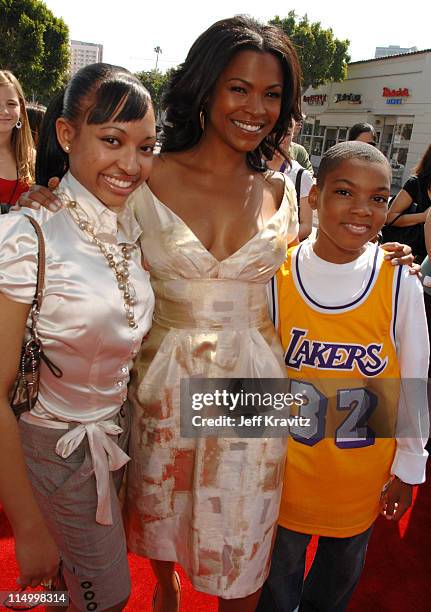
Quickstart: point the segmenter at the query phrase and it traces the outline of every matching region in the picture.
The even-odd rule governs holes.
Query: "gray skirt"
[[[56,441],[65,434],[65,429],[52,429],[31,424],[20,420],[19,425],[23,449],[30,481],[45,521],[59,549],[62,562],[63,577],[72,602],[81,611],[105,610],[129,598],[131,586],[126,545],[118,494],[123,475],[123,469],[110,473],[110,488],[113,525],[102,525],[96,522],[97,496],[96,485],[88,442],[86,438],[66,460],[55,453]],[[117,442],[126,453],[129,433],[129,413],[122,409],[118,424],[124,429]]]

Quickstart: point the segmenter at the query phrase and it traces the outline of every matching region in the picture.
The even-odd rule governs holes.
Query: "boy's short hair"
[[[326,151],[321,160],[317,175],[317,186],[323,187],[327,174],[335,169],[344,161],[350,159],[358,159],[372,163],[380,163],[386,165],[390,173],[391,169],[387,158],[377,148],[367,143],[359,141],[347,141],[336,144]]]

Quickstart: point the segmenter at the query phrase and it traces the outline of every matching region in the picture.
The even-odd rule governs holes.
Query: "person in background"
[[[26,108],[31,130],[34,143],[35,147],[37,148],[39,140],[39,135],[45,112],[46,112],[46,108],[40,104],[34,103],[27,103]]]
[[[368,123],[357,123],[350,128],[347,139],[349,141],[359,141],[367,143],[373,146],[377,146],[377,136],[373,126]]]
[[[296,161],[313,176],[313,167],[310,160],[307,150],[299,143],[292,141],[299,133],[302,128],[303,122],[305,118],[305,115],[302,115],[302,119],[298,121],[292,120],[292,132],[290,145],[289,150],[289,158]]]
[[[431,145],[429,145],[424,154],[414,169],[414,173],[408,179],[399,192],[393,200],[388,213],[387,219],[387,223],[393,222],[393,226],[405,228],[416,226],[411,233],[407,234],[405,241],[412,247],[413,253],[416,257],[416,261],[422,263],[427,254],[427,249],[425,243],[424,229],[423,225],[427,219],[429,210],[431,206]],[[411,204],[416,204],[415,211],[407,214],[408,209],[413,205]],[[411,243],[407,241],[411,234]]]
[[[428,207],[424,228],[424,236],[427,255],[422,263],[421,269],[423,280],[425,309],[428,323],[428,327],[429,341],[431,346],[431,209]],[[425,191],[429,201],[429,206],[431,206],[431,144],[416,168],[416,173],[422,177],[422,191],[424,191],[424,184],[426,187]],[[428,372],[428,377],[431,378],[431,359]]]
[[[0,70],[0,195],[1,213],[7,213],[12,205],[16,203],[22,193],[28,190],[34,178],[34,145],[27,115],[24,95],[21,85],[13,74],[7,70]]]
[[[296,193],[300,225],[298,235],[299,241],[303,240],[309,236],[312,230],[313,220],[313,212],[308,203],[308,195],[314,182],[312,175],[294,159],[289,158],[291,151],[292,139],[294,128],[290,127],[286,136],[275,151],[272,160],[267,162],[268,167],[275,171],[283,172],[294,184]],[[296,123],[293,120],[292,125]]]

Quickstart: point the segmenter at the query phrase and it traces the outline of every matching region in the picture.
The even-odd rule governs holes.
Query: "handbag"
[[[37,322],[39,317],[43,294],[45,275],[45,243],[40,225],[30,216],[26,215],[35,230],[38,240],[37,279],[35,293],[30,311],[31,324],[22,347],[18,372],[15,381],[10,397],[10,405],[17,419],[26,411],[31,410],[37,401],[39,387],[41,359],[43,359],[53,374],[57,377],[62,377],[62,371],[49,360],[43,352],[41,342],[37,332]]]
[[[426,208],[422,203],[422,194],[419,181],[418,186],[420,203],[413,202],[407,210],[403,211],[394,218],[391,222],[384,225],[382,229],[383,242],[398,242],[410,246],[417,262],[421,263],[427,254],[425,243],[424,228],[424,223],[419,223],[411,226],[399,227],[393,225],[401,216],[423,212]]]

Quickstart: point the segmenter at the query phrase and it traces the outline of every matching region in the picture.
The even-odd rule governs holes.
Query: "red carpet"
[[[427,483],[417,489],[413,506],[398,526],[382,518],[378,519],[370,544],[364,573],[349,608],[349,612],[431,612],[431,492],[429,475]],[[143,612],[151,610],[151,602],[155,581],[148,562],[134,555],[129,555],[133,584],[132,595],[125,612]],[[13,542],[9,525],[0,511],[0,591],[14,589],[17,570],[13,554]],[[217,608],[217,599],[194,591],[185,575],[180,569],[182,585],[182,612],[215,612]],[[310,563],[314,550],[309,550],[308,560]],[[44,610],[41,606],[35,611]]]

